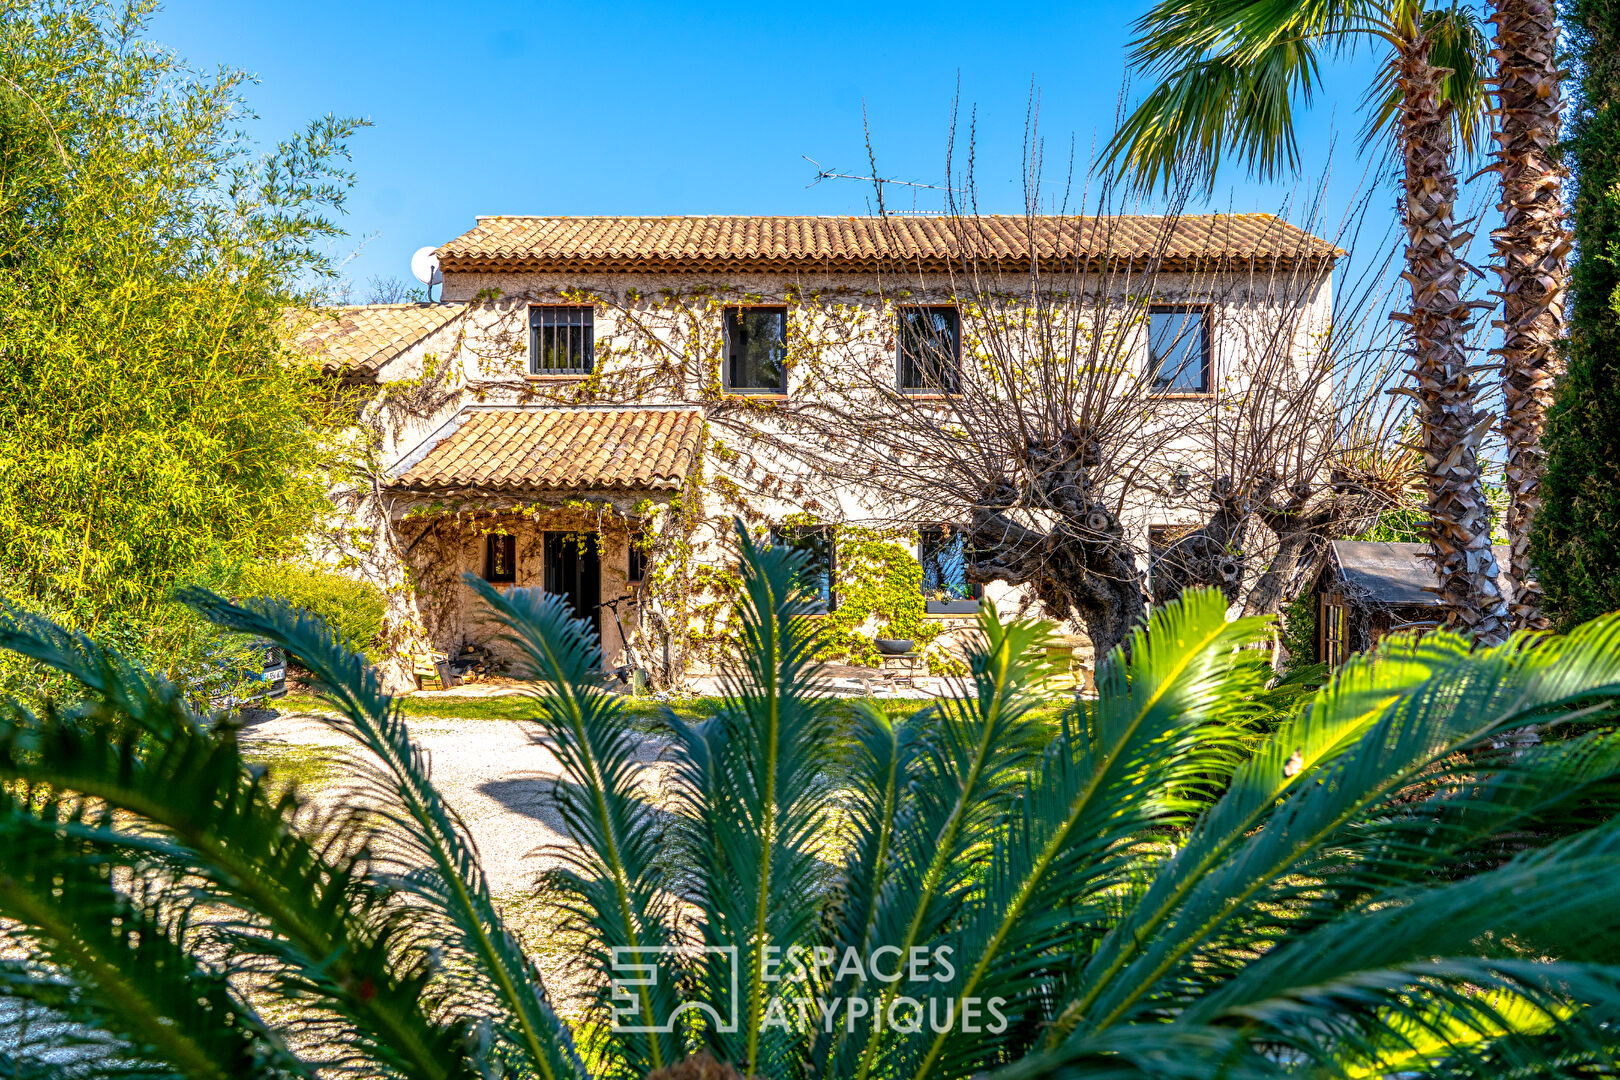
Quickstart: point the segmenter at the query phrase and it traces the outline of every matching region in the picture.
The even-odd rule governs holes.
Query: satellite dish
[[[429,246],[416,250],[411,259],[411,270],[415,278],[430,287],[443,281],[435,246]]]

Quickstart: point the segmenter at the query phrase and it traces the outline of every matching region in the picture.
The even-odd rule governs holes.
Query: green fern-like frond
[[[321,620],[265,600],[238,606],[198,589],[180,598],[218,624],[274,642],[306,668],[338,714],[332,725],[370,753],[378,769],[373,789],[386,800],[382,810],[397,826],[391,833],[392,855],[412,871],[398,882],[439,915],[449,938],[439,944],[457,954],[458,963],[444,967],[466,1015],[490,1015],[513,1034],[513,1043],[505,1050],[509,1065],[547,1080],[564,1080],[584,1073],[568,1030],[554,1014],[538,971],[497,914],[467,829],[433,787],[424,755],[411,741],[406,723],[382,690],[377,674],[361,656],[347,649]]]
[[[743,591],[733,614],[741,643],[737,657],[724,668],[726,697],[711,719],[676,729],[684,754],[678,769],[685,812],[695,823],[689,849],[695,864],[691,900],[703,911],[703,942],[708,951],[694,976],[713,1002],[736,1001],[741,1029],[731,1034],[706,1023],[704,1036],[718,1056],[748,1073],[776,1074],[791,1066],[798,1051],[791,1037],[766,1021],[774,994],[805,986],[771,981],[771,944],[806,941],[814,937],[831,877],[823,847],[832,825],[828,811],[836,760],[835,729],[827,699],[814,691],[816,636],[811,600],[801,589],[803,555],[786,548],[757,546],[739,521],[734,534],[746,567]],[[736,999],[731,995],[734,972],[738,980]]]
[[[243,762],[229,728],[210,731],[165,683],[111,658],[94,644],[22,613],[0,624],[6,644],[75,675],[96,695],[73,713],[50,712],[38,719],[17,708],[0,733],[0,776],[89,796],[151,825],[156,834],[125,830],[115,845],[133,865],[158,864],[168,872],[205,885],[208,902],[223,906],[222,930],[240,925],[245,931],[221,942],[249,966],[271,964],[266,976],[292,997],[319,1004],[304,1015],[309,1025],[361,1059],[413,1076],[457,1076],[461,1069],[463,1035],[459,1024],[430,1018],[429,974],[415,921],[388,903],[388,892],[367,879],[365,835],[351,812],[323,817],[305,809],[296,791],[273,789]],[[289,826],[302,819],[315,841]]]
[[[665,978],[635,988],[631,1027],[641,1029],[605,1043],[602,1056],[612,1062],[612,1072],[637,1077],[680,1060],[686,1053],[677,1031],[657,1031],[678,1010],[677,988],[667,975],[675,969],[661,963],[671,944],[672,904],[661,877],[661,829],[635,779],[641,739],[630,731],[620,698],[606,690],[602,657],[589,624],[576,619],[566,597],[517,588],[504,595],[470,574],[467,580],[506,627],[506,638],[524,659],[522,673],[536,681],[536,717],[561,765],[565,779],[554,788],[554,800],[571,842],[553,851],[563,866],[545,875],[546,888],[565,914],[564,928],[591,944],[579,951],[594,994],[596,1023],[609,1027],[624,1007],[612,990],[614,979],[642,964],[665,969]]]

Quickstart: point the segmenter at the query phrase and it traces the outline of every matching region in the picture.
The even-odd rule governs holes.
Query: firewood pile
[[[458,655],[451,660],[451,667],[458,684],[475,683],[498,672],[500,667],[499,661],[488,649],[472,644],[466,644]]]

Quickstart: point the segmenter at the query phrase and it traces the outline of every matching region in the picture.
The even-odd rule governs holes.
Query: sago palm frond
[[[1334,976],[1385,987],[1388,1000],[1368,1015],[1393,1015],[1397,997],[1422,994],[1424,962],[1468,967],[1491,959],[1483,938],[1532,928],[1507,897],[1530,879],[1551,883],[1564,871],[1595,875],[1620,869],[1607,829],[1614,810],[1612,790],[1586,807],[1604,825],[1485,873],[1457,862],[1459,853],[1477,859],[1484,840],[1535,822],[1511,806],[1553,803],[1533,785],[1495,778],[1522,766],[1503,762],[1491,780],[1490,811],[1456,814],[1443,793],[1448,787],[1480,784],[1481,759],[1503,735],[1530,724],[1582,716],[1582,705],[1611,710],[1620,691],[1620,620],[1610,620],[1546,653],[1512,644],[1471,657],[1460,640],[1433,634],[1403,659],[1456,657],[1382,707],[1350,746],[1331,736],[1336,702],[1351,722],[1363,716],[1368,694],[1353,692],[1359,682],[1376,695],[1380,657],[1354,662],[1339,681],[1353,693],[1325,691],[1302,720],[1277,732],[1163,870],[1134,912],[1112,931],[1081,974],[1081,989],[1052,1030],[1057,1039],[1160,1016],[1210,1023],[1234,1012],[1253,1018],[1254,1001],[1239,1005],[1242,985],[1259,986],[1292,1002],[1304,990],[1282,975],[1287,958],[1342,933],[1370,933],[1380,919],[1406,919],[1411,928],[1430,902],[1462,937],[1447,937],[1431,926],[1407,937],[1386,930],[1378,948],[1348,949],[1337,954],[1356,965]],[[1571,929],[1550,905],[1542,954],[1609,961],[1603,951],[1554,934],[1555,928]],[[1590,750],[1576,756],[1589,794],[1613,787],[1612,756]],[[1339,745],[1339,752],[1312,768],[1309,733],[1323,721],[1316,747]],[[1459,876],[1458,893],[1435,888],[1437,869]],[[1325,1008],[1310,1021],[1330,1029]]]
[[[537,970],[496,911],[469,833],[430,782],[426,757],[410,740],[406,724],[380,686],[378,675],[360,656],[346,649],[320,619],[267,601],[236,605],[199,590],[180,597],[218,624],[274,642],[312,674],[317,689],[340,713],[330,724],[371,754],[378,769],[372,789],[385,800],[379,810],[392,822],[390,858],[416,870],[400,878],[400,884],[442,919],[455,963],[444,969],[467,1019],[482,1018],[502,1034],[501,1053],[506,1068],[547,1080],[566,1080],[584,1072],[567,1027],[557,1018]]]
[[[781,1028],[766,1023],[772,992],[770,944],[812,941],[825,900],[826,839],[832,827],[829,798],[837,755],[829,699],[814,693],[816,633],[810,598],[799,585],[804,555],[785,547],[758,547],[739,523],[735,534],[748,571],[735,615],[741,640],[740,656],[724,668],[726,699],[710,720],[675,729],[684,754],[677,764],[682,812],[693,824],[690,845],[694,886],[687,897],[702,913],[702,938],[707,951],[693,976],[717,1000],[729,1000],[735,983],[740,1030],[727,1033],[718,1022],[704,1024],[704,1039],[722,1059],[735,1062],[746,1074],[776,1074],[792,1053]]]
[[[102,835],[103,857],[142,872],[159,868],[205,889],[193,897],[221,907],[214,921],[228,936],[218,946],[271,966],[264,974],[290,997],[319,1004],[299,1020],[354,1057],[409,1076],[450,1077],[461,1072],[462,1026],[431,1019],[425,960],[412,921],[386,903],[385,893],[367,880],[365,838],[352,815],[314,816],[292,790],[277,790],[244,764],[230,730],[209,730],[190,712],[178,690],[86,640],[19,611],[0,623],[0,644],[74,677],[94,695],[75,708],[34,717],[14,706],[0,736],[0,777],[77,793],[100,801],[156,830],[156,836],[133,829]]]
[[[898,721],[865,704],[843,714],[815,691],[814,634],[792,553],[755,547],[739,529],[745,588],[734,616],[744,642],[711,718],[691,724],[668,714],[664,789],[651,790],[622,700],[605,688],[597,641],[559,597],[480,589],[532,680],[537,728],[563,767],[555,796],[569,844],[542,880],[586,995],[579,1056],[534,967],[497,916],[467,831],[438,794],[399,714],[370,671],[310,619],[193,596],[217,620],[278,642],[308,667],[341,715],[330,720],[373,760],[360,804],[324,813],[243,765],[231,727],[191,713],[176,690],[87,641],[18,614],[0,622],[0,642],[70,674],[89,691],[83,703],[34,716],[14,706],[0,735],[0,916],[29,959],[0,958],[0,1040],[26,1015],[45,1025],[1,1049],[0,1068],[44,1075],[283,1076],[340,1068],[381,1076],[639,1077],[704,1049],[754,1076],[961,1080],[974,1075],[1258,1080],[1263,1077],[1603,1075],[1620,1047],[1620,615],[1567,635],[1479,650],[1452,633],[1388,638],[1313,693],[1267,685],[1264,621],[1227,622],[1221,596],[1189,590],[1103,662],[1096,701],[1073,703],[1052,721],[1035,686],[1046,628],[981,612],[962,689]]]
[[[468,584],[480,593],[507,629],[506,637],[524,658],[520,672],[536,681],[536,717],[561,765],[565,779],[555,787],[554,800],[572,843],[554,849],[563,866],[544,875],[543,882],[564,915],[561,931],[580,935],[590,946],[578,951],[594,994],[594,1020],[606,1030],[623,1007],[610,992],[614,975],[627,965],[658,965],[671,944],[672,897],[661,888],[660,851],[663,836],[636,780],[638,740],[631,734],[620,697],[607,691],[601,652],[587,624],[576,619],[565,597],[519,588],[503,594],[469,575]],[[687,1053],[678,1031],[657,1031],[678,1009],[677,987],[666,979],[636,986],[632,1012],[641,1030],[603,1043],[597,1055],[611,1066],[608,1073],[638,1076],[681,1060]]]
[[[222,972],[197,960],[190,939],[203,932],[190,927],[190,907],[166,896],[162,880],[137,880],[129,890],[116,887],[112,879],[119,864],[103,850],[118,843],[118,832],[109,809],[65,802],[39,790],[0,791],[0,844],[5,850],[5,871],[0,876],[0,915],[22,927],[22,938],[35,960],[48,962],[70,979],[77,992],[68,1000],[49,982],[12,984],[18,991],[35,984],[50,992],[55,1005],[72,1004],[63,1014],[94,1019],[98,1027],[122,1040],[116,1055],[183,1077],[223,1080],[242,1075],[310,1076],[314,1075],[271,1036],[256,1014],[233,994]]]

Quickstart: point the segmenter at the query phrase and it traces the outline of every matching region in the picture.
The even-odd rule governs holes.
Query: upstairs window
[[[925,601],[925,609],[932,613],[969,613],[977,610],[977,602],[982,596],[982,586],[968,581],[966,574],[967,557],[966,538],[962,531],[948,526],[923,527],[919,531],[919,558],[923,574],[921,586]]]
[[[1208,393],[1211,388],[1209,309],[1203,306],[1156,306],[1149,309],[1149,369],[1153,374],[1153,389],[1167,393]]]
[[[804,554],[805,560],[797,582],[809,594],[813,604],[812,610],[822,613],[830,612],[836,607],[835,578],[835,533],[830,526],[774,527],[771,532],[771,546],[784,546]]]
[[[783,394],[787,393],[786,360],[786,331],[787,311],[785,307],[726,308],[724,318],[727,389],[739,393],[770,393]]]
[[[960,359],[960,315],[955,307],[905,307],[898,310],[899,387],[905,391],[953,393],[958,392]]]
[[[592,307],[536,306],[530,308],[530,373],[537,375],[585,375],[591,372],[594,358],[593,337],[593,311]]]
[[[488,534],[486,538],[486,560],[484,578],[493,583],[514,583],[516,578],[515,535]]]

